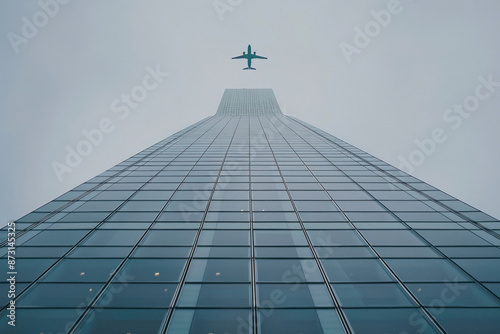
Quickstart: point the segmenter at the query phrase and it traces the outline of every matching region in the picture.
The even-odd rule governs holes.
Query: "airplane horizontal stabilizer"
[[[256,70],[256,68],[250,67],[245,67],[247,68],[243,68],[243,70]]]

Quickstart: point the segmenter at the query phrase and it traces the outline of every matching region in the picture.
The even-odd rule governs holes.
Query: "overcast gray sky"
[[[29,1],[5,0],[0,13],[0,61],[1,151],[0,226],[25,214],[145,148],[203,118],[214,114],[225,88],[272,88],[284,112],[306,121],[397,167],[403,159],[411,163],[411,174],[492,215],[500,218],[500,130],[500,86],[500,47],[498,38],[500,2],[493,0],[474,1],[346,0],[287,1],[251,0],[148,1],[56,0]],[[76,150],[85,136],[81,131],[94,129],[109,119],[108,132],[90,148],[90,154],[74,164],[71,172],[56,176],[54,162],[65,164],[68,147]],[[258,71],[242,71],[245,61],[229,59],[245,50],[249,43],[257,53],[270,58],[252,63]],[[122,94],[133,94],[138,98],[127,107]],[[147,76],[156,71],[156,80]],[[420,149],[415,140],[426,144]]]

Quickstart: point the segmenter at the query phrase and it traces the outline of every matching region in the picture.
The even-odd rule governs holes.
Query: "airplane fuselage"
[[[256,69],[251,67],[252,59],[257,58],[262,59],[266,59],[268,58],[256,55],[256,52],[252,53],[251,45],[248,45],[247,52],[248,53],[242,52],[244,53],[240,56],[234,57],[231,59],[247,59],[247,67],[243,69],[245,70],[249,70],[249,69],[254,70]]]
[[[247,68],[253,68],[251,67],[252,57],[253,59],[251,52],[251,45],[248,45],[247,52]]]

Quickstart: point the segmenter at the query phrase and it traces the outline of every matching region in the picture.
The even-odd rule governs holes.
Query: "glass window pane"
[[[385,209],[376,202],[374,201],[336,201],[336,202],[340,208],[344,211],[352,211],[356,212],[363,211],[385,211]]]
[[[85,245],[112,246],[118,246],[135,245],[145,232],[141,230],[96,230],[87,237],[82,244]]]
[[[151,222],[155,219],[158,214],[157,212],[115,212],[107,221],[130,222]]]
[[[333,302],[324,284],[258,284],[257,288],[258,296],[258,307],[268,307],[270,303],[274,305],[275,308],[298,307],[333,307]]]
[[[382,201],[381,203],[389,209],[389,210],[394,211],[431,211],[432,209],[423,202],[414,200],[412,201]]]
[[[399,278],[405,282],[446,281],[456,281],[454,280],[464,281],[471,280],[468,276],[446,259],[387,259],[386,261]]]
[[[111,212],[118,208],[122,203],[122,201],[87,201],[82,205],[75,210],[76,211],[93,211],[91,212],[98,211]]]
[[[370,230],[368,229],[383,230],[381,229],[390,230],[401,229],[405,230],[409,228],[408,227],[398,222],[354,222],[353,225],[359,230]]]
[[[443,327],[447,333],[470,333],[493,334],[497,334],[500,327],[500,308],[448,308],[443,312],[442,308],[438,309],[430,309],[431,313]]]
[[[154,230],[175,230],[179,229],[179,223],[181,222],[173,221],[168,221],[158,222],[158,221],[152,225],[151,229]],[[187,230],[191,229],[198,230],[201,222],[186,221],[182,222],[181,221],[183,230]]]
[[[42,279],[46,282],[103,282],[107,281],[116,268],[120,263],[122,259],[64,259]]]
[[[32,258],[41,257],[53,257],[58,258],[68,251],[71,247],[27,247],[21,246],[17,247],[15,251],[18,258],[26,257],[27,258],[34,257]]]
[[[374,308],[372,309],[345,309],[344,311],[347,317],[348,321],[355,333],[397,333],[420,334],[428,334],[439,333],[423,315],[419,309],[407,308]]]
[[[248,284],[185,284],[182,290],[178,304],[179,307],[250,307],[251,291],[251,286]]]
[[[329,212],[300,212],[300,216],[303,222],[344,222],[345,220],[344,216],[339,212],[335,212],[331,211]]]
[[[249,202],[247,201],[231,201],[225,200],[221,201],[213,200],[210,204],[209,211],[248,211],[249,209]]]
[[[433,248],[429,247],[413,247],[375,247],[376,251],[380,254],[381,257],[386,258],[434,258],[441,257]]]
[[[191,249],[190,247],[153,247],[150,246],[146,247],[138,247],[132,256],[136,258],[187,258]]]
[[[331,246],[324,247],[315,247],[316,252],[320,258],[372,258],[376,256],[369,247],[364,247],[354,246],[356,247],[344,246],[337,247]]]
[[[246,212],[234,211],[232,212],[208,212],[205,220],[209,222],[247,222],[250,220],[250,216],[249,212]]]
[[[255,247],[255,256],[259,258],[312,258],[313,255],[309,247]]]
[[[491,244],[469,231],[465,230],[448,230],[444,231],[428,230],[420,230],[417,232],[426,239],[432,244],[436,246],[483,246],[481,245],[487,246]]]
[[[151,190],[147,191],[148,190],[141,190],[143,191],[139,191],[134,195],[133,200],[162,200],[163,205],[169,198],[170,198],[174,191],[170,190],[158,191]]]
[[[366,191],[342,191],[338,190],[336,191],[329,191],[329,193],[335,201],[336,200],[371,200],[371,198]]]
[[[297,210],[302,212],[313,211],[332,211],[336,212],[339,211],[338,209],[332,201],[293,201],[296,206]]]
[[[155,283],[139,284],[123,282],[110,284],[99,299],[96,304],[97,307],[125,307],[130,308],[137,307],[160,308],[168,308],[177,284],[159,284]]]
[[[371,245],[377,246],[384,245],[389,246],[394,245],[409,246],[413,246],[426,245],[426,243],[417,235],[411,231],[407,230],[364,230],[360,232],[367,240]]]
[[[498,297],[500,298],[500,283],[486,283],[483,285],[487,288]]]
[[[252,191],[252,200],[289,200],[288,192],[284,191],[274,191],[270,190],[270,191],[263,190],[261,191]]]
[[[198,309],[194,310],[190,309],[175,309],[171,322],[166,333],[170,334],[187,333],[191,334],[206,333],[235,333],[240,330],[243,333],[249,333],[251,321],[251,311],[244,309]]]
[[[250,247],[210,247],[198,246],[195,251],[194,257],[201,258],[249,258],[250,256]]]
[[[202,246],[211,245],[216,245],[241,246],[250,246],[250,231],[230,230],[202,230],[198,243],[198,244]]]
[[[268,200],[266,201],[252,201],[252,210],[255,211],[293,211],[293,209],[292,205],[290,201],[274,200]]]
[[[8,310],[1,313],[0,318],[4,320],[0,322],[0,333],[59,333],[67,333],[67,325],[72,326],[81,313],[81,309],[24,309],[20,308],[16,310],[16,326],[14,327],[8,324],[6,314]]]
[[[457,257],[458,258],[480,258],[493,257],[500,258],[500,249],[496,247],[438,247],[440,251],[444,253],[447,256],[451,258]]]
[[[74,308],[81,307],[88,304],[96,294],[102,286],[101,284],[65,284],[39,283],[22,295],[16,305],[22,307],[70,307]]]
[[[250,282],[250,261],[246,259],[193,259],[188,273],[187,280],[189,282]]]
[[[144,200],[132,200],[127,202],[118,210],[121,211],[152,211],[156,212],[160,211],[163,207],[165,205],[166,201]]]
[[[171,230],[165,231],[155,230],[153,231],[149,231],[148,233],[141,243],[141,245],[162,246],[192,245],[197,231],[193,230]]]
[[[363,282],[392,281],[394,280],[382,265],[379,260],[375,259],[320,259],[331,282]]]
[[[258,310],[259,321],[259,333],[264,334],[289,333],[303,333],[318,334],[345,333],[345,332],[334,309],[275,309],[271,314],[268,309]]]
[[[140,259],[134,258],[127,261],[118,276],[121,280],[119,281],[136,282],[177,282],[179,278],[186,261],[185,259]]]
[[[299,230],[280,230],[278,231],[255,231],[255,245],[260,246],[264,246],[268,245],[270,246],[277,245],[275,246],[284,245],[303,246],[307,246],[308,244],[303,232]]]
[[[212,229],[222,229],[220,230],[227,229],[231,229],[233,230],[238,229],[242,230],[244,229],[249,230],[250,228],[250,222],[205,222],[203,228],[207,230]]]
[[[414,306],[414,305],[407,293],[403,291],[399,285],[394,283],[378,283],[374,284],[332,284],[341,305],[347,307],[375,307],[398,306]]]
[[[500,302],[493,295],[488,292],[478,284],[474,283],[458,282],[448,282],[446,283],[414,283],[406,284],[419,301],[425,306],[435,306],[439,305],[454,306],[500,306]]]
[[[307,232],[311,241],[313,245],[318,246],[339,246],[366,245],[366,244],[359,235],[359,233],[353,230],[309,230]]]
[[[83,324],[78,327],[77,332],[80,334],[107,333],[108,334],[139,333],[144,334],[157,334],[164,316],[167,310],[149,309],[91,309],[83,321]]]
[[[178,211],[183,213],[187,215],[189,212],[204,211],[206,207],[206,205],[208,201],[170,201],[167,205],[164,210],[166,212],[171,212]]]
[[[293,199],[293,200],[297,201],[298,200],[330,200],[326,192],[322,191],[291,191],[291,195]]]
[[[88,232],[87,230],[51,230],[47,231],[43,231],[39,233],[29,240],[22,245],[29,246],[41,246],[45,245],[56,246],[61,246],[65,245],[72,246],[82,239]]]
[[[105,222],[99,226],[99,230],[127,230],[125,229],[134,230],[142,230],[143,232],[147,230],[151,224],[151,222]]]
[[[500,259],[454,259],[453,261],[461,267],[467,272],[475,278],[480,281],[489,281],[496,282],[500,281]]]
[[[249,198],[249,191],[238,191],[236,190],[232,191],[228,191],[220,190],[218,191],[214,191],[212,198],[214,200],[248,200]]]
[[[112,257],[118,258],[122,258],[126,257],[131,250],[132,250],[133,246],[123,247],[96,247],[92,246],[90,247],[80,246],[75,248],[72,252],[68,254],[67,258],[114,258]]]
[[[257,280],[261,282],[297,283],[300,282],[322,282],[323,280],[316,263],[314,260],[284,259],[256,259],[257,275]]]

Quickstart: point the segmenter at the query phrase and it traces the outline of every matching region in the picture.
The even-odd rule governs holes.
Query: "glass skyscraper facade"
[[[213,334],[420,333],[500,333],[500,224],[497,220],[374,157],[298,119],[283,115],[271,89],[253,90],[226,90],[216,115],[203,120],[137,154],[16,221],[15,276],[15,328],[8,324],[10,310],[7,228],[0,230],[2,271],[0,275],[1,333]]]

